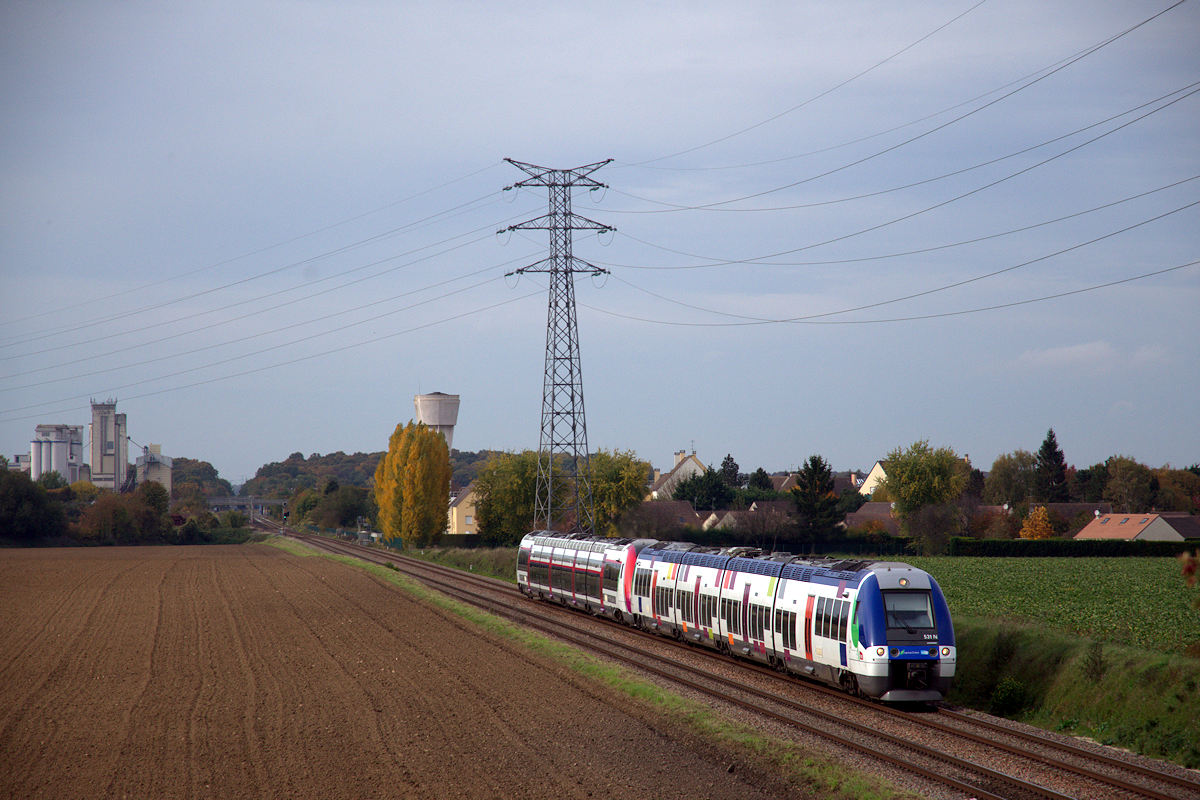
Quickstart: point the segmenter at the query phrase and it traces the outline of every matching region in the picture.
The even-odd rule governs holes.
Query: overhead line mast
[[[550,275],[543,396],[533,528],[594,534],[595,518],[589,475],[589,463],[574,286],[574,274],[601,275],[609,272],[572,256],[572,232],[577,230],[614,231],[613,227],[573,214],[571,207],[571,191],[578,186],[594,190],[608,187],[588,176],[609,163],[612,159],[570,169],[551,169],[510,159],[504,159],[531,177],[504,188],[545,187],[549,190],[549,211],[545,215],[509,226],[501,232],[520,230],[548,230],[550,235],[550,257],[510,274],[545,273]]]

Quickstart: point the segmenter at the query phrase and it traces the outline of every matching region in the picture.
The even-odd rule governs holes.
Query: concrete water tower
[[[453,430],[457,420],[460,399],[458,395],[452,395],[439,392],[425,394],[419,394],[414,397],[414,404],[417,421],[442,434],[446,441],[449,450],[452,446]]]

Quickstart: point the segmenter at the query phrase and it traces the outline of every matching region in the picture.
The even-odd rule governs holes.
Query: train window
[[[778,610],[776,613],[776,631],[782,635],[782,644],[784,648],[795,649],[797,640],[796,633],[796,623],[797,615],[793,612]]]
[[[741,635],[741,603],[727,598],[721,600],[721,617],[726,624],[726,628],[727,632],[737,635]]]
[[[762,640],[766,639],[766,632],[770,630],[770,608],[752,603],[750,613],[750,627],[748,632],[748,636],[755,639]]]
[[[520,569],[527,570],[529,559],[529,550],[524,548],[519,550],[518,559],[518,568]]]
[[[618,589],[620,580],[620,562],[608,561],[603,565],[603,581],[604,589],[615,593]]]
[[[935,628],[931,606],[930,593],[926,591],[885,591],[883,595],[888,628],[904,628],[911,631],[917,629],[930,629]]]
[[[635,595],[644,596],[649,596],[651,579],[651,571],[647,569],[637,568],[635,572],[633,584],[633,590]]]
[[[815,634],[819,636],[827,636],[827,618],[826,607],[828,599],[824,597],[819,597],[817,604],[815,626]]]
[[[849,601],[839,601],[837,604],[837,626],[836,637],[840,642],[846,639],[848,615],[849,611]]]
[[[690,592],[678,591],[677,597],[682,622],[690,623],[694,623],[693,614],[694,593]]]

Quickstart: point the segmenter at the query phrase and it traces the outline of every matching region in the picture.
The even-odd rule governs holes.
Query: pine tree
[[[834,481],[830,467],[820,455],[812,455],[797,473],[797,486],[792,490],[793,498],[799,518],[801,536],[811,543],[834,532],[838,523],[845,517],[838,509],[838,498],[834,492]]]
[[[1038,452],[1036,461],[1035,488],[1037,498],[1044,502],[1056,503],[1069,501],[1069,490],[1066,477],[1066,465],[1064,455],[1058,445],[1055,434],[1051,427]]]
[[[739,466],[730,453],[721,462],[720,473],[721,478],[725,485],[735,489],[740,488],[741,484],[741,477],[739,471]]]

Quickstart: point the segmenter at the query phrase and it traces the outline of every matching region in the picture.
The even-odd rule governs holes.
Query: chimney
[[[682,450],[674,452],[674,466],[678,466],[685,460],[687,456],[686,451]]]

